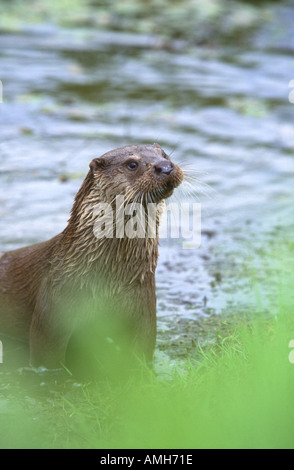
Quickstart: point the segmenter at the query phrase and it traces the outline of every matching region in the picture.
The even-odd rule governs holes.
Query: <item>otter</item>
[[[81,331],[85,325],[91,326],[95,320],[105,318],[111,326],[111,336],[104,323],[98,321],[100,334],[97,342],[102,341],[102,333],[111,342],[117,331],[117,338],[123,329],[127,333],[125,338],[127,346],[148,361],[152,361],[156,338],[156,313],[155,270],[157,265],[159,240],[158,231],[160,215],[164,201],[183,180],[183,173],[158,144],[125,146],[109,152],[91,161],[89,171],[75,198],[68,223],[64,231],[48,241],[0,254],[0,331],[29,341],[30,361],[33,366],[43,366],[49,369],[61,367],[66,361],[67,350],[74,333]],[[113,217],[112,237],[106,231],[104,236],[97,236],[94,225],[106,214],[100,205],[106,203],[117,211],[115,200],[117,196],[124,197],[120,210],[128,203],[132,206],[129,215],[124,217],[124,224],[129,220],[136,204],[140,203],[146,212],[148,203],[156,204],[156,215],[155,230],[152,236],[124,236]]]

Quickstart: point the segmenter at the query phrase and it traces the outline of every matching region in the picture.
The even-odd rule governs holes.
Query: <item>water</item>
[[[293,106],[288,99],[290,80],[294,78],[294,60],[289,51],[293,47],[292,22],[288,21],[280,38],[274,43],[269,29],[261,30],[252,46],[216,49],[184,48],[180,42],[174,50],[158,50],[156,39],[151,36],[42,26],[28,28],[20,33],[0,34],[0,78],[3,83],[3,102],[0,106],[1,129],[0,152],[0,251],[5,251],[48,239],[61,231],[66,225],[74,196],[88,170],[88,165],[92,158],[119,146],[135,143],[160,143],[167,153],[173,152],[173,159],[203,173],[200,177],[212,190],[190,196],[188,200],[202,203],[202,244],[198,250],[184,250],[176,240],[162,241],[157,276],[159,333],[157,347],[175,356],[184,355],[201,337],[202,327],[205,340],[209,332],[213,335],[214,316],[251,314],[258,308],[252,282],[254,272],[261,283],[263,308],[273,310],[273,299],[265,282],[270,270],[270,263],[258,261],[257,255],[275,245],[277,237],[292,225],[294,158]],[[294,15],[294,9],[289,8],[287,18]]]

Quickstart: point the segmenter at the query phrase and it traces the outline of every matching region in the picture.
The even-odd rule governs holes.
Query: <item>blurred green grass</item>
[[[1,422],[0,435],[0,448],[119,448],[124,449],[141,448],[146,449],[249,448],[292,448],[294,444],[294,410],[293,406],[294,384],[294,365],[289,360],[289,341],[294,338],[294,329],[292,315],[282,315],[269,319],[262,318],[237,330],[223,340],[222,344],[207,350],[196,360],[191,358],[179,369],[169,370],[169,379],[159,379],[149,371],[120,383],[101,382],[84,384],[64,394],[39,399],[27,391],[22,399],[0,401]]]

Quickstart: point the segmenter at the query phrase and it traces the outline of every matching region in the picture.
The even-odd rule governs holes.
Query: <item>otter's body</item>
[[[98,318],[112,319],[112,324],[119,325],[128,332],[127,342],[148,360],[152,359],[156,336],[156,315],[155,272],[158,255],[158,213],[156,217],[156,229],[153,236],[135,237],[121,236],[114,218],[112,236],[97,237],[94,226],[102,215],[99,204],[106,203],[113,207],[116,196],[124,197],[125,204],[141,203],[145,208],[148,203],[160,204],[181,182],[183,177],[180,168],[174,165],[158,145],[151,146],[127,146],[108,153],[92,161],[89,172],[76,196],[68,225],[62,233],[46,242],[6,253],[0,253],[0,331],[27,339],[30,343],[31,361],[33,365],[43,365],[47,367],[59,367],[65,360],[68,345],[73,333]]]

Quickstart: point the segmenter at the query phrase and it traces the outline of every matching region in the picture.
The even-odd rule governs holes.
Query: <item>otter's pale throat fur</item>
[[[31,360],[34,365],[57,367],[64,363],[67,346],[74,331],[91,319],[102,314],[115,315],[120,321],[125,320],[130,332],[130,346],[150,360],[154,351],[156,335],[156,315],[155,272],[158,256],[158,228],[159,218],[157,213],[155,236],[142,238],[117,237],[109,238],[97,238],[93,232],[97,216],[96,207],[101,201],[115,207],[116,195],[124,196],[126,203],[141,203],[145,206],[149,203],[161,204],[183,180],[183,174],[180,168],[172,162],[158,144],[150,146],[126,146],[107,153],[91,162],[89,171],[76,197],[68,224],[64,231],[49,241],[3,254],[0,258],[0,331],[24,337],[30,341]],[[82,307],[86,302],[87,308]]]

